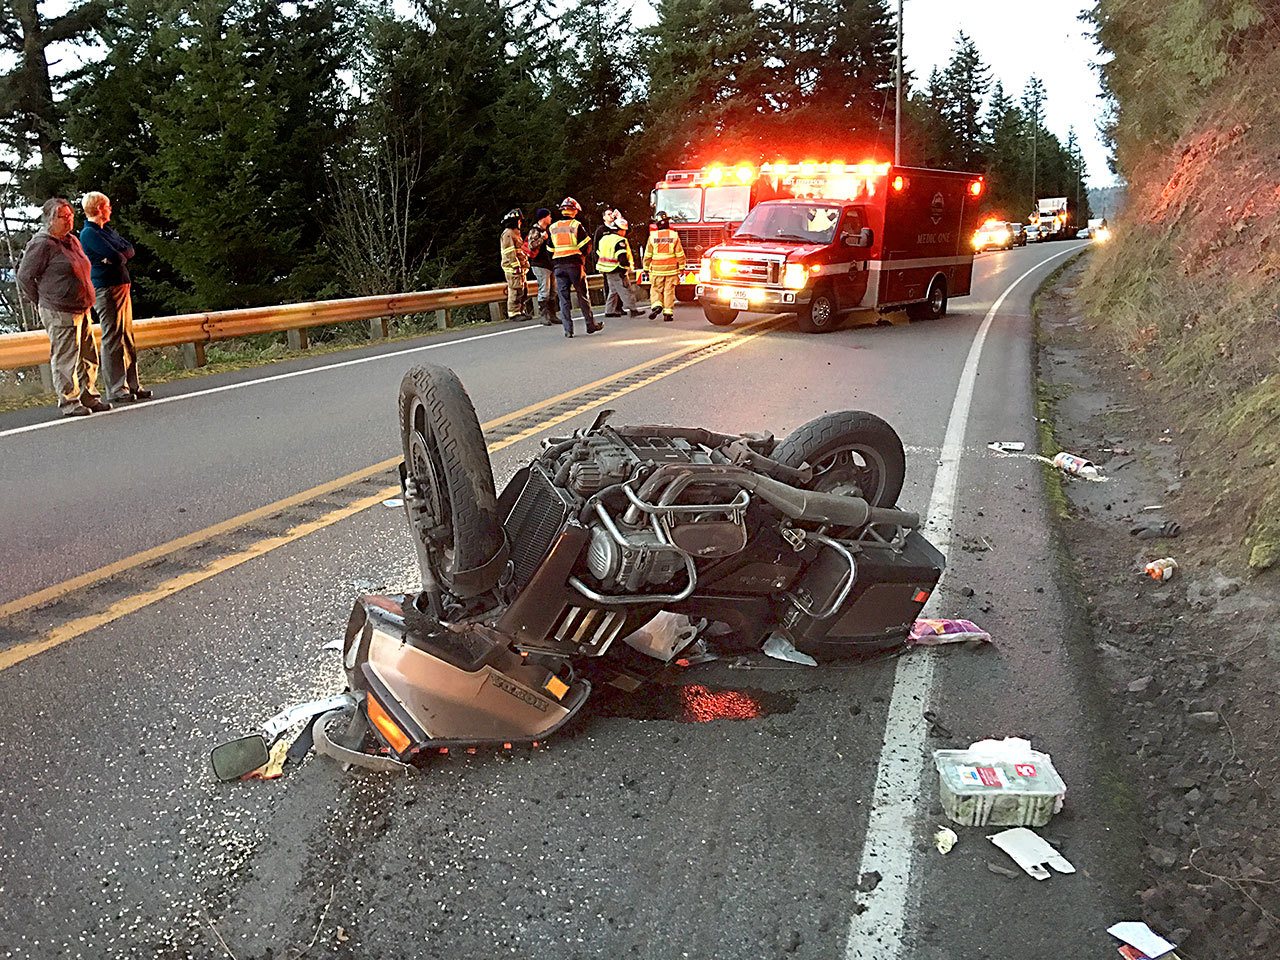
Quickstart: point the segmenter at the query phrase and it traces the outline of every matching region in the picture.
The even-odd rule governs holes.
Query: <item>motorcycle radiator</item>
[[[526,587],[571,515],[574,506],[563,491],[556,487],[542,467],[535,463],[517,473],[499,500],[499,508],[507,507],[503,525],[507,536],[513,568],[512,586],[519,592]]]

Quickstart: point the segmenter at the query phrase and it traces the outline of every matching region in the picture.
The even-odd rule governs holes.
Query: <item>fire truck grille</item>
[[[675,228],[680,238],[688,259],[695,261],[701,259],[705,251],[716,245],[725,241],[728,237],[728,230],[726,226],[703,227],[687,227],[676,224]]]

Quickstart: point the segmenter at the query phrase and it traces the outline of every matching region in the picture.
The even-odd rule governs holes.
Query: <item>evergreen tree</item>
[[[895,25],[886,0],[791,0],[775,12],[773,22],[785,25],[779,37],[785,48],[778,53],[784,64],[778,102],[785,112],[782,121],[796,140],[796,148],[805,154],[848,153],[851,149],[859,159],[874,152],[886,155],[894,120]]]
[[[779,149],[770,135],[773,125],[770,93],[773,82],[767,62],[771,48],[761,11],[749,0],[661,0],[656,4],[657,22],[644,33],[648,104],[643,143],[639,144],[635,160],[656,178],[668,167],[722,159],[758,158]]]
[[[638,42],[630,11],[607,0],[580,0],[558,23],[566,41],[556,62],[559,69],[553,85],[553,96],[569,114],[563,128],[572,144],[566,181],[575,197],[589,209],[598,204],[611,204],[632,211],[631,216],[642,216],[643,199],[654,182],[632,164],[627,152],[632,136],[639,131],[642,117],[638,79],[640,64]]]
[[[147,157],[144,202],[155,209],[155,221],[143,237],[171,269],[174,277],[163,285],[162,296],[173,308],[211,310],[284,301],[313,293],[323,197],[322,159],[338,138],[338,71],[344,60],[345,8],[332,0],[300,0],[286,9],[268,0],[207,0],[193,8],[166,8],[156,35],[156,50],[180,82],[154,93],[140,114],[154,139],[154,152]]]
[[[988,138],[986,173],[988,187],[987,202],[992,210],[1002,211],[1012,220],[1024,220],[1029,210],[1028,199],[1031,193],[1027,155],[1026,121],[1019,107],[1005,92],[1002,84],[996,80],[988,104],[985,122]]]
[[[0,74],[0,145],[16,157],[18,179],[27,198],[34,203],[68,192],[73,178],[65,154],[62,126],[65,112],[58,96],[65,79],[55,81],[49,70],[49,49],[57,44],[84,42],[101,18],[106,4],[101,0],[81,0],[59,15],[50,17],[40,12],[38,0],[11,0],[0,8],[0,48],[16,61],[8,71]]]
[[[983,62],[973,41],[962,31],[957,34],[954,52],[941,77],[942,85],[940,111],[950,135],[949,159],[956,168],[964,170],[978,170],[982,168],[988,146],[986,133],[982,119],[982,109],[990,84],[990,69]]]

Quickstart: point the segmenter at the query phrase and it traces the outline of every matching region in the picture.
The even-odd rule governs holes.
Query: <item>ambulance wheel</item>
[[[506,565],[508,550],[498,513],[490,459],[474,407],[456,374],[447,367],[422,363],[410,369],[403,378],[398,398],[403,456],[402,478],[415,487],[417,504],[406,507],[414,538],[421,544],[428,573],[448,592],[460,598],[476,597],[495,587]]]
[[[798,326],[801,331],[808,333],[822,333],[837,329],[840,319],[835,298],[831,288],[826,284],[816,287],[808,303],[801,305],[797,315]]]
[[[718,326],[724,326],[731,325],[737,318],[739,311],[708,306],[704,304],[703,307],[704,317],[712,324]]]
[[[914,304],[907,306],[907,313],[910,320],[937,320],[946,314],[947,306],[947,290],[945,278],[939,276],[931,283],[928,294],[928,299],[921,303]]]
[[[696,302],[696,288],[690,285],[677,285],[675,289],[675,298],[678,302],[685,303]]]

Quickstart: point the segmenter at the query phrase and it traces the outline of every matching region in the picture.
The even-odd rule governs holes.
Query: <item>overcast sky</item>
[[[1046,86],[1046,126],[1065,142],[1070,127],[1074,125],[1083,149],[1090,186],[1108,186],[1116,181],[1107,166],[1107,151],[1095,127],[1102,108],[1099,83],[1093,65],[1100,57],[1088,32],[1088,25],[1078,19],[1081,12],[1094,4],[1078,0],[904,0],[904,51],[908,68],[922,84],[934,65],[941,67],[950,59],[957,31],[964,30],[975,43],[984,61],[991,66],[993,79],[1000,79],[1008,93],[1018,96],[1031,75],[1039,76]]]

